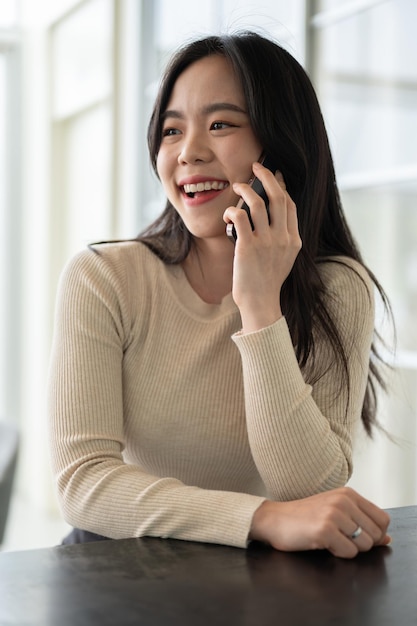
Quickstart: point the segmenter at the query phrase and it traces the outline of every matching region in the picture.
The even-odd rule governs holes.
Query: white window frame
[[[5,172],[0,173],[4,184],[4,199],[5,203],[4,222],[1,226],[5,248],[2,255],[5,260],[4,275],[5,294],[0,295],[7,303],[5,310],[4,328],[2,334],[4,341],[1,351],[2,366],[1,397],[0,418],[18,422],[20,413],[20,396],[21,344],[20,339],[21,283],[21,240],[20,236],[22,219],[21,200],[21,153],[20,84],[20,37],[17,29],[0,29],[0,54],[4,55],[6,67],[6,135],[3,139],[6,151]]]
[[[393,436],[393,441],[383,433],[376,436],[374,442],[365,441],[361,433],[356,450],[355,471],[350,484],[366,496],[375,501],[381,506],[402,506],[416,503],[417,499],[417,417],[412,408],[417,406],[417,397],[412,387],[405,391],[405,381],[417,374],[417,351],[397,350],[394,357],[390,354],[386,355],[389,363],[394,366],[395,373],[390,380],[389,396],[381,395],[379,417],[389,433]],[[317,39],[320,35],[320,31],[345,19],[354,17],[383,3],[388,0],[354,0],[338,3],[334,8],[316,12],[315,7],[317,3],[306,0],[306,51],[306,68],[313,82],[318,82],[319,68],[317,62]],[[376,189],[382,185],[394,186],[400,183],[415,183],[417,179],[417,163],[398,167],[360,171],[348,174],[338,171],[338,185],[342,195],[346,192],[365,189]],[[401,412],[404,417],[399,424],[396,416]],[[378,268],[371,268],[378,276]],[[407,393],[414,393],[414,397],[407,397]]]

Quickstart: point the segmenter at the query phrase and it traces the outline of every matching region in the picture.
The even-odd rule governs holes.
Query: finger
[[[386,535],[378,542],[374,545],[383,546],[387,546],[391,545],[392,541],[392,537],[388,534],[384,534]]]
[[[329,544],[327,548],[334,556],[342,558],[347,558],[352,559],[357,555],[359,551],[359,547],[352,542],[350,538],[346,536],[343,532],[339,532],[334,535],[330,540]]]
[[[271,226],[276,228],[280,232],[287,232],[288,226],[288,214],[291,213],[291,220],[290,224],[293,232],[298,233],[298,222],[296,218],[296,212],[295,205],[286,190],[286,185],[282,174],[278,169],[274,174],[265,168],[256,170],[256,174],[260,179],[264,187],[270,201],[270,216]]]
[[[358,520],[355,518],[359,525],[363,526],[373,538],[375,542],[380,541],[386,534],[390,521],[389,515],[382,509],[381,509],[368,500],[360,496],[357,503],[359,514]]]
[[[247,241],[251,238],[252,230],[251,225],[247,213],[239,207],[232,207],[227,208],[223,215],[223,219],[226,224],[233,223],[237,233],[238,239],[240,242]]]
[[[265,203],[262,197],[249,185],[245,183],[235,183],[233,186],[234,192],[241,196],[241,200],[236,207],[242,209],[243,203],[246,203],[247,207],[249,207],[250,215],[257,234],[260,234],[268,229],[269,225],[268,212],[267,214]],[[247,213],[246,210],[243,212]]]
[[[360,551],[364,551],[369,549],[374,545],[385,545],[390,541],[387,537],[386,532],[389,522],[389,515],[368,501],[361,498],[360,504],[366,509],[366,513],[354,502],[354,508],[349,510],[340,525],[342,530],[357,546]]]
[[[287,204],[287,227],[290,239],[290,240],[296,248],[301,249],[302,245],[302,241],[299,232],[298,220],[297,209],[295,204],[290,198]]]
[[[340,525],[342,532],[356,544],[361,549],[368,549],[380,541],[385,534],[377,524],[373,520],[358,509],[354,509],[343,521]]]
[[[352,520],[349,527],[342,529],[348,534],[352,534],[357,526],[361,526],[376,540],[380,539],[385,536],[390,522],[390,518],[388,513],[362,496],[350,487],[345,487],[338,490],[339,499],[339,505],[348,519]]]
[[[328,549],[337,556],[342,556],[347,558],[351,558],[359,552],[364,552],[370,550],[374,544],[373,538],[361,527],[356,522],[352,520],[351,514],[339,509],[331,511],[330,519],[331,523],[327,532],[329,544]]]
[[[286,191],[286,184],[282,174],[278,169],[275,173],[275,177],[283,191]]]
[[[356,492],[356,502],[358,507],[365,513],[374,519],[378,524],[385,525],[388,523],[390,518],[388,513],[366,498],[362,496]]]
[[[298,218],[296,205],[291,197],[288,193],[286,189],[286,184],[282,174],[278,169],[274,176],[280,187],[285,194],[285,201],[287,212],[287,228],[289,233],[292,238],[299,238]]]
[[[350,536],[349,538],[354,544],[358,550],[358,551],[363,552],[369,551],[375,544],[373,537],[365,530],[361,526],[357,526],[354,532]]]

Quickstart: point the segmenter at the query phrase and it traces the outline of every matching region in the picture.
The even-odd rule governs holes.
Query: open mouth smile
[[[229,186],[229,182],[219,181],[201,181],[203,182],[185,184],[181,187],[182,191],[190,198],[194,198],[196,194],[213,191],[217,192],[223,190]]]

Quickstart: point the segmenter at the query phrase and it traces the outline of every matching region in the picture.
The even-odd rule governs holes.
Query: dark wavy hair
[[[148,143],[151,162],[157,175],[156,161],[162,138],[162,117],[167,107],[176,80],[185,69],[193,63],[210,55],[222,55],[229,61],[242,86],[253,131],[266,152],[271,155],[284,177],[288,191],[297,206],[299,228],[303,246],[282,289],[282,309],[287,321],[300,368],[305,366],[309,357],[314,357],[314,330],[324,333],[333,349],[335,367],[342,372],[342,383],[350,387],[347,356],[336,325],[326,307],[325,288],[320,276],[319,264],[335,256],[351,257],[366,267],[345,219],[336,182],[333,162],[323,119],[315,91],[304,69],[289,53],[275,42],[256,33],[247,31],[223,36],[210,36],[188,43],[174,55],[163,77],[148,128]],[[184,260],[194,245],[194,239],[172,204],[167,200],[164,212],[136,238],[145,244],[167,264],[178,264]],[[361,416],[366,431],[370,436],[376,423],[377,387],[385,388],[381,359],[374,340],[381,339],[376,332],[371,349],[368,379]],[[371,271],[366,268],[380,295],[386,310],[390,311],[389,303],[382,288]]]

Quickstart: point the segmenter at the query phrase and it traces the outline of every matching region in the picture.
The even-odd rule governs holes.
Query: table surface
[[[247,550],[214,545],[150,538],[119,540],[0,554],[0,626],[117,626],[136,625],[157,626],[177,624],[184,626],[296,626],[363,626],[402,626],[417,625],[417,506],[391,509],[393,544],[388,548],[377,548],[352,560],[337,559],[324,551],[300,553],[280,553],[260,544],[252,544]]]

